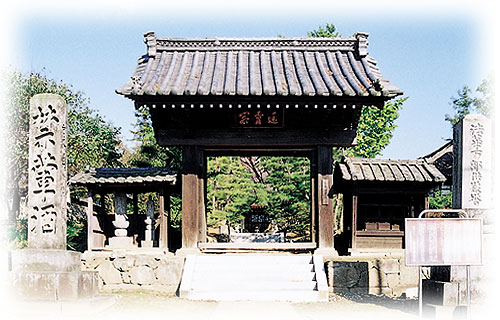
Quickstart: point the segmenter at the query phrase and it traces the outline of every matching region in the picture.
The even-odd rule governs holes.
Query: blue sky
[[[376,58],[383,75],[404,91],[408,98],[397,122],[398,127],[390,144],[380,157],[411,159],[427,154],[442,145],[451,135],[451,127],[444,120],[445,114],[454,112],[449,104],[450,99],[464,84],[474,88],[492,71],[492,50],[486,46],[489,37],[487,33],[488,7],[469,6],[462,2],[447,1],[435,3],[425,1],[417,7],[400,6],[394,1],[379,1],[376,6],[364,1],[351,1],[343,5],[313,0],[301,5],[294,5],[290,2],[278,1],[273,3],[256,0],[252,4],[238,5],[233,2],[213,1],[205,2],[189,1],[168,5],[155,2],[109,2],[106,6],[90,0],[82,6],[48,2],[46,7],[37,6],[30,9],[12,9],[15,17],[10,24],[15,34],[8,63],[23,72],[46,70],[48,76],[71,84],[91,98],[91,105],[115,125],[121,127],[124,139],[131,139],[131,124],[135,121],[133,103],[113,92],[127,80],[135,68],[136,58],[146,52],[142,33],[153,30],[161,37],[273,37],[279,34],[292,37],[306,36],[308,32],[327,22],[334,23],[343,36],[349,36],[358,31],[370,32],[368,53]]]

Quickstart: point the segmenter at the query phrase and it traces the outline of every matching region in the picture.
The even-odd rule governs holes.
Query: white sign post
[[[409,218],[405,219],[405,262],[407,266],[419,266],[419,315],[422,316],[422,281],[421,270],[422,266],[435,266],[462,265],[466,266],[467,277],[467,316],[470,317],[470,271],[469,267],[472,265],[482,265],[482,227],[483,223],[481,218],[468,218],[466,211],[459,209],[451,210],[425,210],[420,213],[419,218]],[[462,214],[465,218],[421,218],[426,214],[431,212],[446,212]]]

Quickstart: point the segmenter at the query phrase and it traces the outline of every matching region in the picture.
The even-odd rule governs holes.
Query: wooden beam
[[[158,143],[163,146],[179,145],[200,146],[246,146],[263,147],[267,146],[271,147],[276,146],[308,146],[325,145],[329,147],[334,146],[351,146],[356,136],[356,130],[325,130],[323,131],[310,129],[284,130],[279,131],[273,130],[253,130],[253,131],[238,129],[193,129],[188,131],[184,128],[178,129],[158,129]]]

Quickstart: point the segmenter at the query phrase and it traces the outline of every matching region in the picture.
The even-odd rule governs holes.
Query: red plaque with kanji
[[[242,109],[234,112],[233,122],[232,126],[239,128],[283,128],[284,123],[283,110],[269,109]]]

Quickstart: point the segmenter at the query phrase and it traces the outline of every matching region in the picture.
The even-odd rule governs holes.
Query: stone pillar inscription
[[[66,249],[67,171],[67,107],[62,97],[52,94],[41,94],[33,97],[30,101],[29,127],[28,193],[28,247],[36,249]]]
[[[492,140],[491,121],[483,115],[473,114],[475,115],[468,115],[460,122],[456,126],[454,130],[454,155],[453,188],[453,207],[458,208],[467,209],[468,213],[476,216],[480,216],[485,219],[485,224],[491,224],[487,216],[487,211],[492,208]]]

